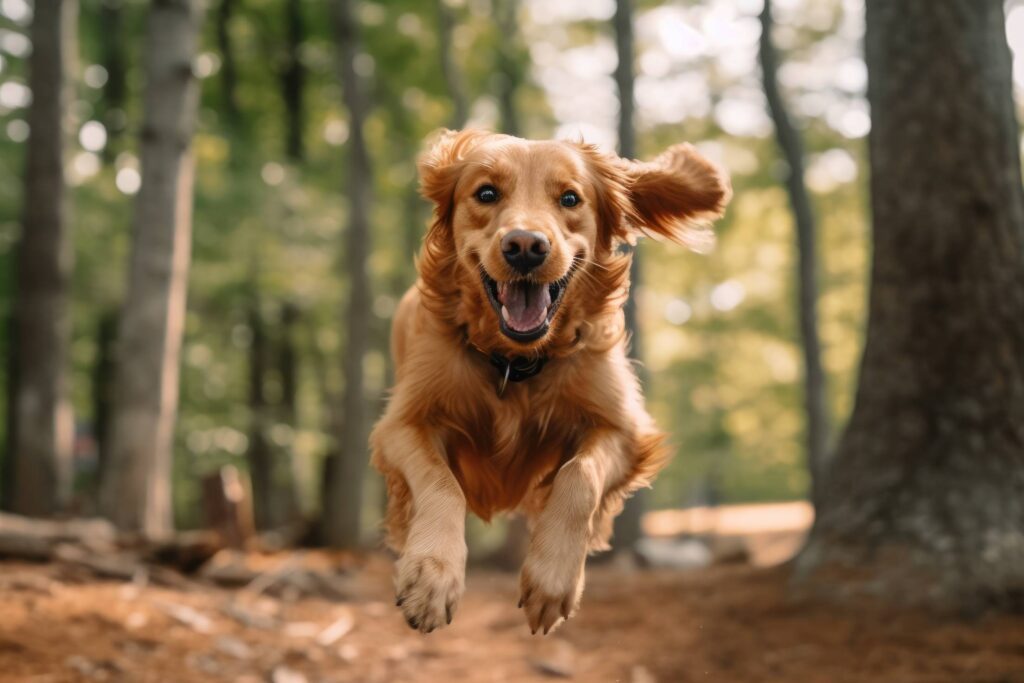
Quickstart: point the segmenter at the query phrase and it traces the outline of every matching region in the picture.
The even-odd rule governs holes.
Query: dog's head
[[[629,258],[616,253],[616,247],[642,233],[693,246],[707,234],[702,226],[721,215],[731,193],[727,177],[689,145],[676,145],[648,164],[601,153],[594,146],[564,141],[532,141],[479,131],[444,131],[419,161],[422,193],[436,205],[419,264],[429,305],[456,326],[467,330],[471,341],[483,349],[523,354],[538,353],[563,341],[579,338],[578,323],[601,311],[618,308],[627,290]]]

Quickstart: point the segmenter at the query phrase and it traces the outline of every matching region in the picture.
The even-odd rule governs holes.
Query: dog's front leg
[[[620,459],[621,440],[616,434],[604,433],[593,436],[577,455],[563,465],[556,474],[546,505],[536,518],[529,550],[522,570],[520,606],[524,608],[531,631],[543,630],[545,634],[561,619],[568,619],[578,607],[584,584],[584,564],[592,533],[593,518],[606,489],[606,483],[620,474],[610,471]]]
[[[395,582],[397,601],[411,627],[426,633],[449,623],[464,589],[464,577],[467,552],[464,531],[466,508],[465,496],[442,454],[440,441],[427,431],[399,425],[381,423],[375,430],[373,439],[376,452],[401,473],[412,497],[412,510],[405,542],[396,566]]]

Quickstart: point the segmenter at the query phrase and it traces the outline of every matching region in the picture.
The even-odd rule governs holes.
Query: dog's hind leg
[[[427,431],[400,424],[385,417],[375,428],[371,437],[374,463],[388,479],[389,503],[388,522],[390,542],[402,553],[396,565],[395,581],[397,601],[411,627],[426,633],[449,623],[463,592],[466,556],[465,529],[466,503],[464,494],[443,456],[440,440]]]

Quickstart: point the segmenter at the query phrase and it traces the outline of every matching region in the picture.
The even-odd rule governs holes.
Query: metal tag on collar
[[[507,362],[505,365],[505,371],[503,377],[499,386],[498,387],[497,392],[498,398],[503,397],[503,395],[508,383],[511,370],[511,362]]]

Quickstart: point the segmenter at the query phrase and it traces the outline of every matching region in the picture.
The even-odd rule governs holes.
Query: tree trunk
[[[637,154],[635,138],[634,57],[633,0],[617,0],[613,22],[618,56],[615,78],[619,95],[620,111],[618,128],[619,144],[619,155],[625,158],[635,158]],[[626,327],[630,341],[630,356],[637,362],[636,367],[642,383],[646,386],[648,378],[642,366],[642,339],[638,316],[637,295],[642,286],[642,273],[639,249],[634,247],[630,274],[631,287],[624,309]],[[633,552],[642,535],[641,520],[646,507],[646,489],[642,489],[627,500],[622,512],[614,521],[613,547],[616,552],[625,551]]]
[[[804,178],[804,151],[801,136],[794,126],[777,82],[778,58],[771,35],[773,25],[771,0],[764,0],[761,22],[760,59],[762,67],[763,85],[776,133],[777,142],[788,166],[786,187],[795,221],[798,256],[798,306],[804,365],[804,399],[806,422],[806,458],[811,481],[811,498],[815,503],[820,500],[818,489],[826,463],[829,432],[825,374],[821,363],[821,348],[817,324],[817,254],[815,244],[816,222]]]
[[[499,110],[501,114],[501,131],[509,135],[520,136],[520,124],[515,99],[522,80],[521,69],[516,53],[519,43],[518,38],[519,32],[518,17],[519,0],[496,0],[495,17],[500,35],[498,47],[498,63],[497,74]]]
[[[240,123],[241,115],[237,97],[237,85],[238,79],[234,48],[230,31],[230,25],[236,5],[236,0],[221,0],[216,14],[216,39],[221,58],[220,78],[222,97],[222,104],[225,116],[229,124],[236,129]]]
[[[9,509],[20,514],[36,516],[52,515],[69,502],[71,487],[72,447],[74,426],[68,394],[66,360],[69,332],[67,293],[72,257],[67,211],[67,194],[63,175],[71,86],[75,61],[78,8],[77,0],[38,0],[31,29],[33,49],[29,64],[29,84],[34,97],[27,116],[32,135],[27,145],[24,187],[23,228],[17,247],[14,353],[17,359],[16,382],[12,387],[13,411],[8,456],[12,458]]]
[[[453,52],[453,30],[455,21],[451,9],[445,0],[436,0],[438,27],[438,42],[439,54],[442,72],[448,94],[452,101],[453,109],[451,127],[457,130],[465,126],[469,113],[469,107],[461,73],[457,65]]]
[[[127,123],[126,109],[127,97],[127,54],[124,25],[125,21],[124,0],[105,0],[99,3],[99,19],[104,38],[100,42],[100,62],[107,73],[107,79],[103,87],[102,110],[102,121],[107,130],[108,139],[103,151],[104,156],[108,161],[114,159]]]
[[[301,0],[285,0],[285,18],[287,38],[285,57],[285,65],[280,76],[282,92],[286,116],[286,152],[289,158],[297,162],[302,161],[304,157],[303,133],[305,121],[304,98],[305,69],[301,59],[301,49],[305,36],[305,30],[302,12]]]
[[[196,117],[199,89],[191,68],[200,32],[201,16],[199,0],[154,0],[148,19],[145,68],[144,119],[141,137],[142,185],[136,199],[132,251],[127,296],[120,322],[115,406],[111,424],[110,466],[101,487],[101,509],[118,527],[157,536],[172,529],[172,510],[170,493],[173,437],[178,398],[179,360],[184,324],[187,277],[190,257],[193,171],[193,158],[189,148]]]
[[[97,349],[92,380],[93,424],[97,452],[96,475],[95,483],[98,491],[99,483],[103,480],[108,461],[110,420],[114,396],[114,377],[116,365],[115,347],[117,331],[117,313],[109,309],[100,315],[97,332]]]
[[[366,468],[368,449],[366,441],[366,402],[364,394],[363,362],[369,342],[370,306],[369,280],[366,268],[369,248],[369,212],[373,174],[364,134],[364,125],[368,114],[369,104],[355,64],[360,49],[359,29],[356,19],[356,0],[334,0],[334,25],[338,48],[344,103],[349,115],[350,129],[348,162],[349,218],[347,229],[346,261],[349,290],[348,304],[345,316],[348,337],[343,359],[344,391],[339,439],[339,460],[333,468],[324,503],[325,542],[334,547],[355,547],[360,541],[363,479]]]
[[[830,565],[853,565],[874,589],[900,598],[970,608],[989,606],[1020,609],[1024,602],[1024,357],[1024,196],[1002,0],[901,1],[867,0],[866,51],[873,122],[870,139],[874,255],[867,336],[854,412],[826,477],[816,525],[799,565],[804,571]]]
[[[265,390],[267,370],[267,350],[266,335],[258,295],[250,302],[249,321],[251,340],[249,351],[249,404],[251,425],[247,455],[252,493],[252,503],[256,528],[264,531],[275,526],[276,493],[274,484],[275,474],[273,451],[267,437],[269,417]]]

